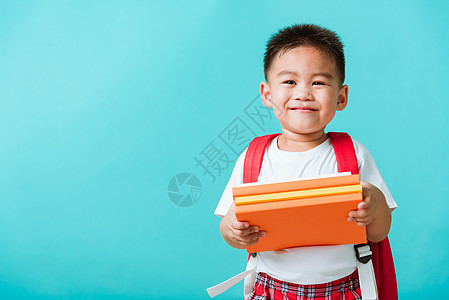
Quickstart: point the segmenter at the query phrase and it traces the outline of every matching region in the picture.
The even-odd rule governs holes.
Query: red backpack
[[[373,251],[372,257],[377,286],[378,296],[380,300],[398,300],[398,295],[396,277],[391,249],[388,237],[378,243],[369,242]],[[265,150],[267,146],[272,139],[280,134],[278,133],[257,137],[251,142],[247,150],[244,162],[243,183],[257,182],[260,171]],[[332,143],[336,157],[339,172],[347,172],[349,171],[353,174],[358,174],[358,165],[352,140],[347,133],[328,132]]]

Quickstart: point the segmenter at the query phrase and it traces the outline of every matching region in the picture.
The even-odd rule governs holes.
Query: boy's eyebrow
[[[314,72],[316,73],[312,73],[312,77],[318,76],[322,76],[327,78],[331,80],[334,80],[334,78],[330,73],[326,72]],[[284,70],[280,72],[275,76],[278,77],[286,75],[298,75],[296,72],[287,70]]]
[[[278,77],[285,75],[297,75],[297,73],[293,71],[285,70],[284,70],[280,72],[275,76]]]
[[[322,76],[327,78],[331,80],[334,80],[334,78],[330,73],[326,72],[319,72],[311,74],[314,76]]]

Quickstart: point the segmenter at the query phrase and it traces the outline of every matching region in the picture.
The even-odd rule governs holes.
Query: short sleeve
[[[232,203],[233,203],[232,188],[243,183],[243,169],[246,150],[239,156],[237,160],[232,173],[223,193],[217,206],[214,214],[220,217],[224,217],[228,211]]]
[[[392,211],[398,207],[392,196],[388,188],[379,171],[374,159],[366,147],[359,142],[353,139],[357,155],[359,168],[360,178],[361,180],[369,183],[375,186],[381,190],[385,197],[388,205]]]

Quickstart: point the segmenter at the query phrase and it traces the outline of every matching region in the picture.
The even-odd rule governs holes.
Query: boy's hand
[[[225,241],[230,245],[235,248],[239,249],[243,249],[247,246],[249,246],[257,243],[260,237],[267,235],[265,231],[259,231],[258,226],[249,226],[249,222],[239,222],[236,217],[235,212],[235,207],[233,202],[227,214],[223,218],[220,224],[220,231]]]
[[[362,181],[363,202],[359,203],[356,211],[349,212],[348,219],[349,222],[355,222],[359,227],[366,226],[367,228],[367,237],[369,241],[378,242],[384,239],[387,235],[389,231],[391,223],[391,213],[383,194],[377,187],[369,183]]]
[[[375,193],[382,192],[374,186],[366,182],[361,181],[363,196],[363,202],[358,204],[358,210],[349,212],[348,222],[356,222],[358,226],[363,227],[361,226],[366,226],[372,223],[375,214],[379,205],[379,195]]]

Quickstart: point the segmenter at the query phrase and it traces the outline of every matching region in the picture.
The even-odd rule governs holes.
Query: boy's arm
[[[379,242],[386,238],[389,232],[391,224],[391,211],[382,192],[372,184],[362,181],[361,183],[363,191],[363,202],[360,203],[357,210],[349,213],[348,222],[356,222],[358,226],[366,226],[368,240],[372,242]]]
[[[235,212],[235,208],[234,204],[232,204],[226,215],[222,219],[220,223],[220,231],[222,235],[224,240],[231,246],[238,249],[243,249],[247,246],[249,246],[257,243],[260,237],[266,236],[264,231],[259,231],[258,226],[249,226],[249,223],[245,222],[239,222],[236,217]]]

